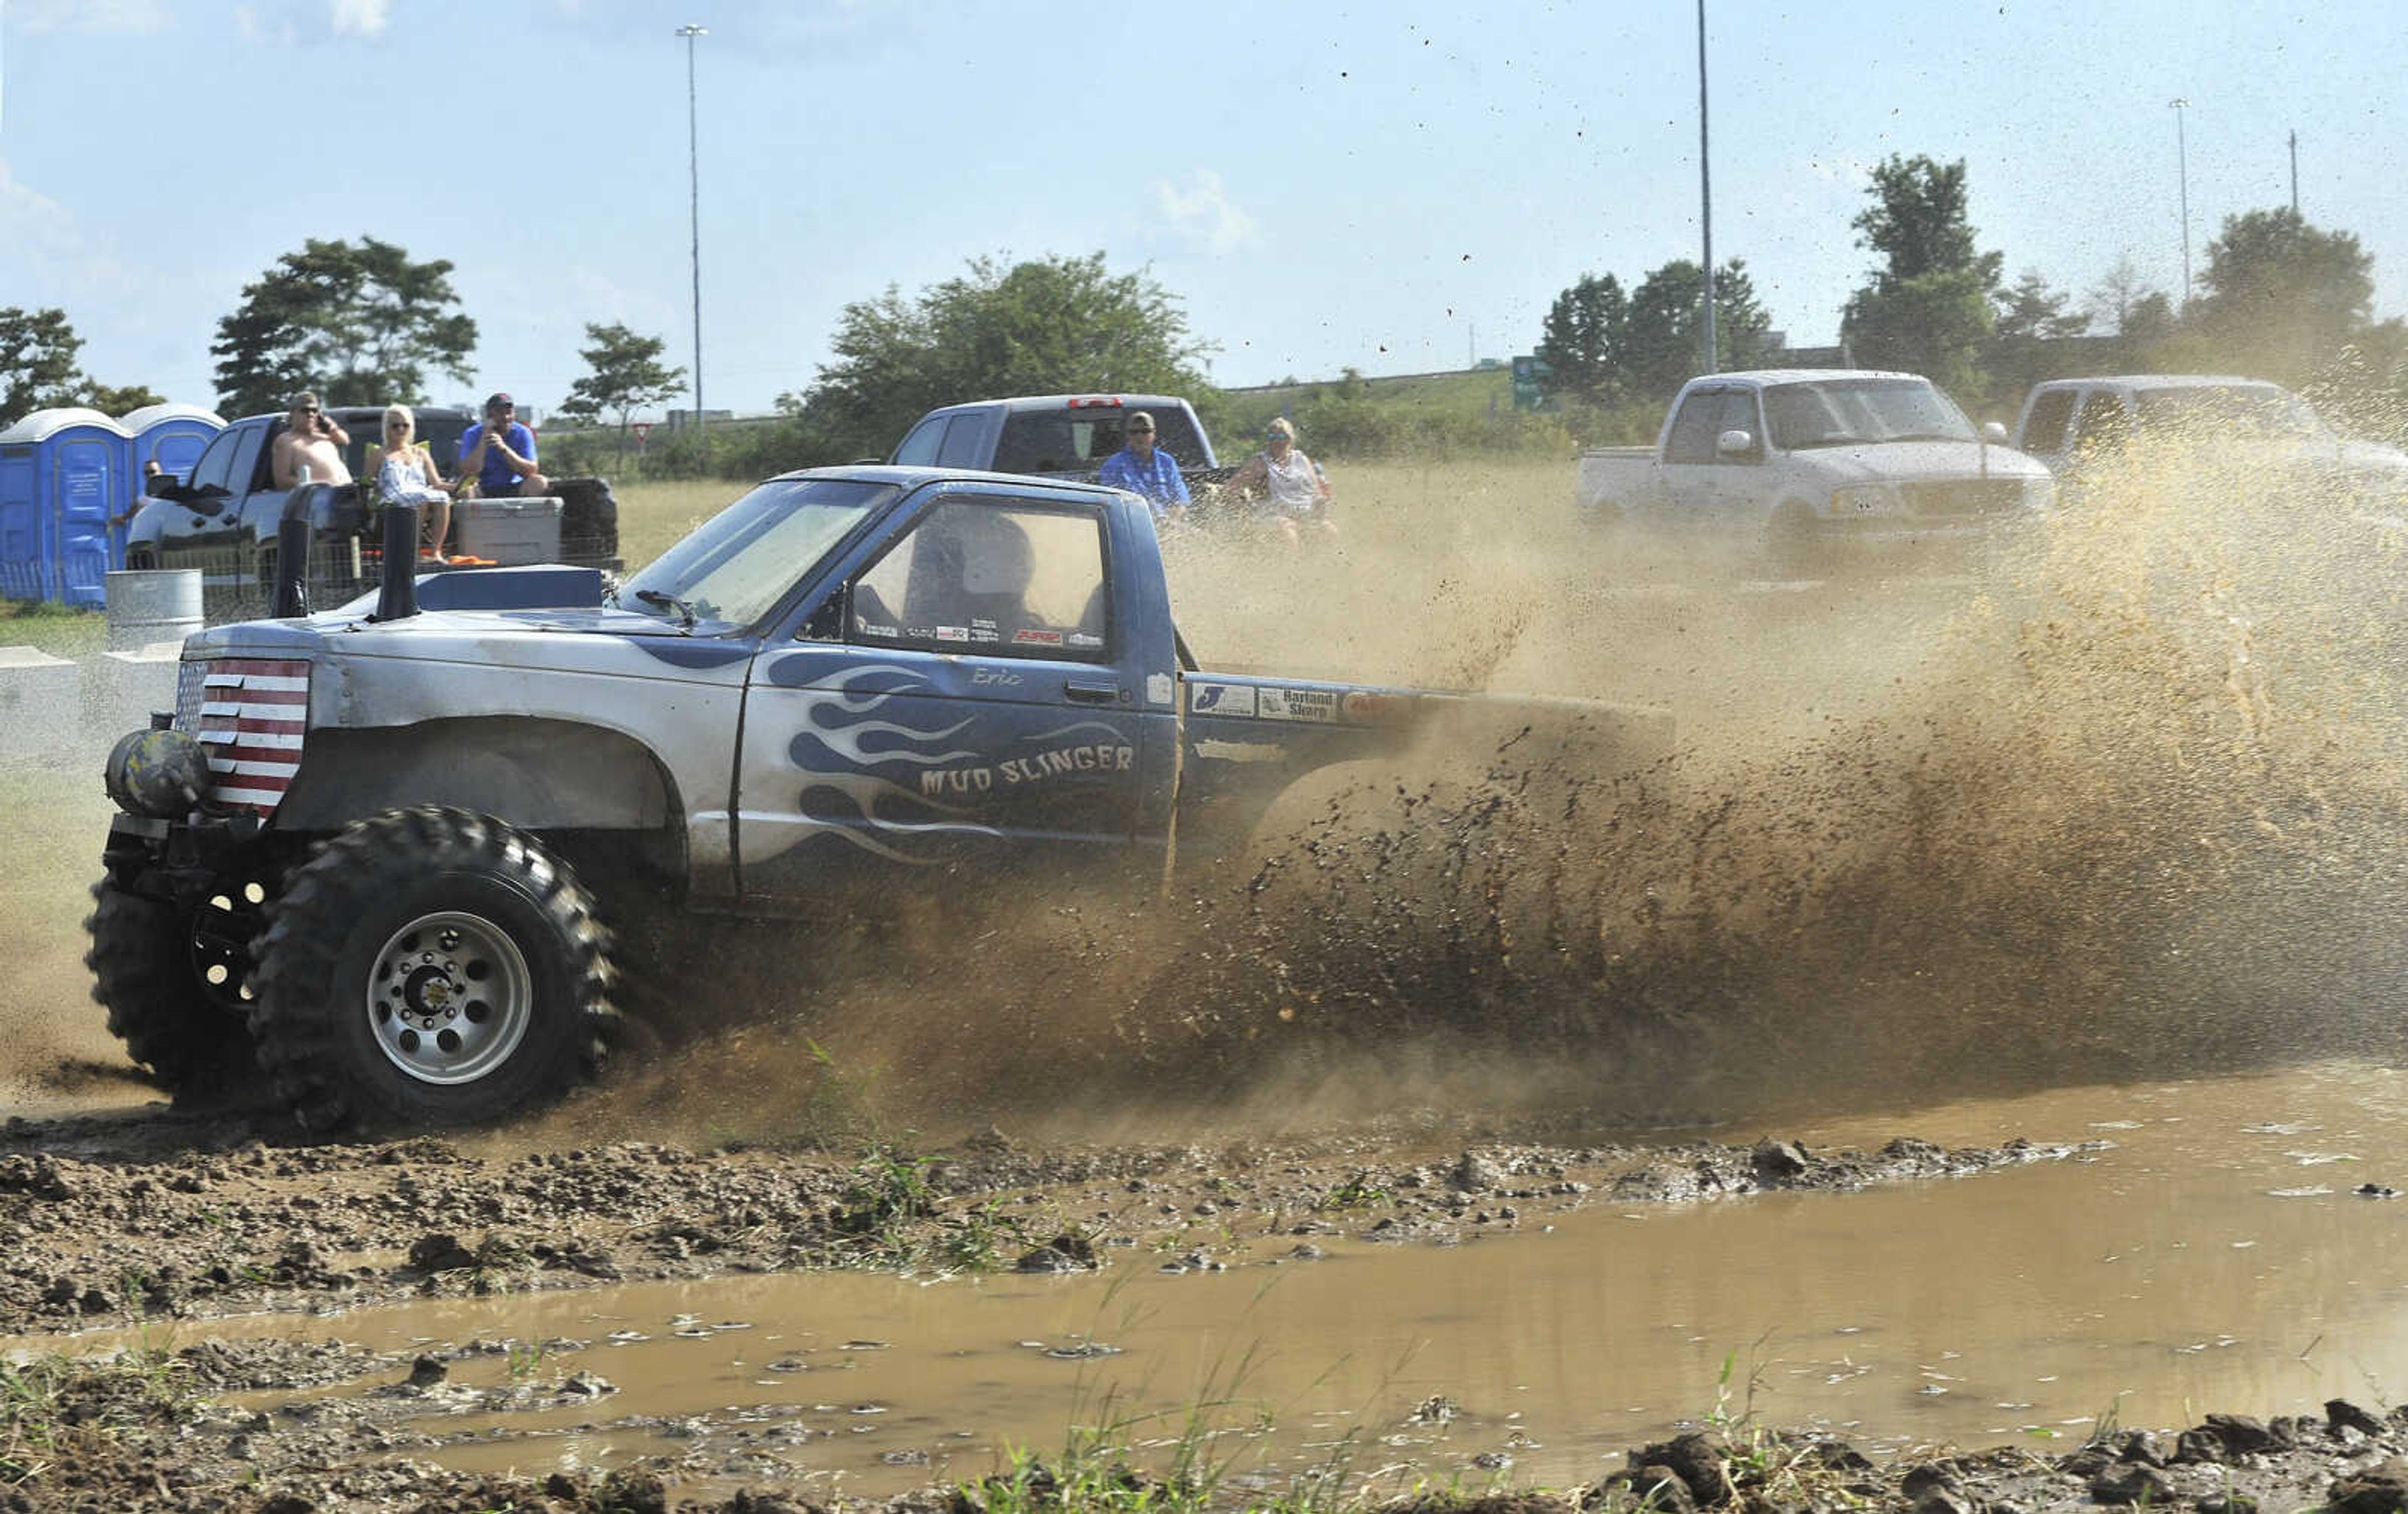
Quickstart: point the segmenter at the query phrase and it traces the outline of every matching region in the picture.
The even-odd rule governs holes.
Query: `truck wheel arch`
[[[683,807],[672,777],[648,746],[623,732],[580,722],[526,716],[481,716],[421,722],[408,727],[316,729],[308,733],[304,761],[276,815],[280,829],[330,831],[383,810],[432,805],[474,810],[527,830],[682,830]]]

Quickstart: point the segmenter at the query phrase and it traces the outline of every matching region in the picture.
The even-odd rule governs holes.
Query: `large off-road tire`
[[[609,1002],[610,938],[574,872],[536,841],[492,817],[459,809],[423,807],[385,813],[351,825],[291,873],[257,946],[256,1001],[251,1017],[262,1064],[305,1129],[435,1128],[488,1123],[542,1108],[599,1065],[614,1038],[614,1013]]]
[[[94,911],[84,923],[92,942],[85,961],[93,974],[93,998],[108,1011],[108,1030],[124,1043],[131,1060],[145,1069],[154,1083],[172,1093],[203,1101],[240,1091],[254,1073],[252,1035],[242,1012],[227,1004],[228,988],[214,988],[204,974],[211,966],[227,967],[222,952],[189,910],[124,891],[112,877],[93,885]]]

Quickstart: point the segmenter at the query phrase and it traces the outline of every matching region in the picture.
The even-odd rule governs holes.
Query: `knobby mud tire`
[[[600,1068],[619,1036],[611,990],[611,937],[573,872],[540,844],[495,818],[464,810],[428,806],[385,813],[351,825],[292,872],[254,950],[259,964],[251,1019],[261,1064],[305,1130],[420,1130],[488,1124],[540,1110]],[[493,1065],[446,1069],[461,1080],[437,1083],[406,1070],[387,1042],[408,1038],[407,1024],[370,1007],[379,966],[418,948],[401,944],[420,930],[438,942],[462,930],[487,954],[510,959],[501,974],[523,1002],[486,1012],[523,1021],[514,1044],[494,1045]],[[473,1041],[484,1029],[454,1021]],[[466,977],[453,977],[449,993],[461,996]]]
[[[195,967],[191,914],[170,903],[125,892],[112,878],[93,885],[94,911],[83,923],[92,942],[84,961],[93,974],[92,996],[107,1012],[108,1028],[155,1085],[180,1098],[208,1101],[237,1094],[254,1072],[252,1033],[242,1017],[214,1004]]]

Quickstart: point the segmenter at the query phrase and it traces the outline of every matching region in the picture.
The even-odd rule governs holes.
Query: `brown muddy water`
[[[1318,1261],[1292,1257],[1293,1237],[1233,1226],[1241,1262],[1225,1271],[1168,1271],[1176,1259],[1116,1250],[1097,1276],[792,1275],[364,1310],[309,1322],[265,1319],[174,1326],[171,1345],[256,1334],[354,1342],[386,1351],[487,1347],[453,1364],[453,1382],[486,1388],[581,1368],[617,1389],[580,1406],[497,1415],[431,1398],[414,1427],[448,1441],[433,1459],[474,1470],[606,1468],[644,1453],[694,1451],[758,1468],[764,1456],[849,1493],[878,1494],[993,1470],[1012,1445],[1056,1452],[1069,1425],[1134,1420],[1140,1453],[1164,1459],[1193,1422],[1212,1463],[1279,1482],[1321,1469],[1566,1486],[1618,1466],[1620,1451],[1718,1410],[1782,1425],[1827,1424],[1870,1451],[1919,1445],[2078,1444],[2102,1415],[2132,1427],[2186,1425],[2210,1409],[2304,1413],[2337,1396],[2388,1406],[2408,1380],[2408,1204],[2356,1190],[2408,1187],[2401,1131],[2408,1080],[2387,1067],[2338,1062],[2229,1079],[2077,1089],[1956,1103],[1792,1132],[1811,1146],[1873,1144],[1902,1130],[1949,1145],[2034,1139],[2108,1143],[2074,1159],[1981,1176],[1853,1194],[1788,1193],[1678,1206],[1593,1200],[1558,1211],[1525,1205],[1519,1232],[1451,1247],[1330,1241]],[[247,1398],[271,1413],[323,1392]]]

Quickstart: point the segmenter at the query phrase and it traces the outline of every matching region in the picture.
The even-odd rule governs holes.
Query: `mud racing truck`
[[[872,465],[785,474],[752,490],[619,586],[593,569],[537,567],[411,577],[412,510],[392,508],[378,592],[339,609],[208,628],[184,644],[176,709],[117,743],[106,778],[115,802],[88,958],[111,1029],[163,1086],[197,1092],[261,1071],[306,1126],[450,1127],[531,1109],[569,1087],[608,1045],[619,947],[606,905],[663,890],[677,909],[824,920],[835,903],[1007,878],[1034,894],[1080,863],[1111,863],[1159,881],[1184,850],[1225,844],[1302,771],[1397,748],[1457,718],[1576,724],[1599,754],[1654,749],[1670,736],[1661,717],[1578,701],[1527,701],[1198,670],[1175,630],[1151,512],[1136,497],[1096,485]]]
[[[1860,564],[1921,560],[1959,568],[1985,553],[1994,533],[2051,504],[2049,469],[2006,446],[2004,428],[1994,423],[1978,430],[1949,397],[1925,378],[1905,373],[1803,369],[1721,373],[1692,380],[1676,397],[1656,446],[1588,449],[1578,459],[1576,504],[1602,530],[1679,551],[1738,554],[1776,578],[1807,578]]]
[[[265,613],[284,546],[306,552],[305,598],[323,605],[351,598],[378,577],[380,536],[369,442],[378,435],[383,411],[376,407],[339,407],[327,411],[351,438],[344,450],[346,466],[359,483],[276,487],[272,478],[273,443],[288,424],[281,413],[239,418],[212,438],[187,479],[161,481],[129,527],[125,562],[132,569],[196,569],[202,571],[203,611],[213,622]],[[561,479],[552,482],[557,502],[512,499],[464,502],[454,508],[453,546],[480,544],[488,521],[509,545],[539,533],[543,548],[523,553],[504,549],[500,561],[552,560],[612,570],[619,568],[615,499],[602,479]],[[430,407],[416,411],[422,437],[448,476],[472,416],[466,409]],[[283,533],[288,519],[307,526],[295,537]],[[520,528],[538,522],[540,533]]]

